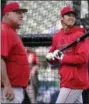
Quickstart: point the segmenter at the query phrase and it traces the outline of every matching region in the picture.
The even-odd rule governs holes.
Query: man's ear
[[[63,16],[60,16],[60,20],[62,21],[63,20]]]
[[[63,16],[60,16],[60,19],[62,25],[63,23]]]

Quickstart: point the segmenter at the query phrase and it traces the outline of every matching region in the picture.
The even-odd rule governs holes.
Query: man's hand
[[[53,52],[52,54],[51,52],[46,55],[46,59],[49,61],[54,60]]]
[[[5,95],[6,99],[11,101],[12,100],[13,100],[15,96],[11,85],[8,77],[6,66],[6,64],[3,58],[1,60],[1,66],[2,64],[1,71],[1,82],[2,82],[4,86],[3,95]]]
[[[11,86],[5,86],[3,91],[3,95],[4,94],[6,99],[10,101],[12,101],[15,97],[13,90]]]
[[[48,53],[46,56],[46,59],[49,61],[56,59],[62,60],[64,56],[64,54],[58,50],[56,50],[52,53]]]
[[[55,50],[53,53],[53,57],[57,59],[62,60],[64,56],[64,54],[58,50]]]

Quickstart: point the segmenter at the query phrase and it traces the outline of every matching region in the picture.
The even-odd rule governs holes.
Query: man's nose
[[[20,16],[20,18],[23,18],[23,13],[21,13]]]

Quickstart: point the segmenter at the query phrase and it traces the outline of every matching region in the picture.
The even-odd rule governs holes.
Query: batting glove
[[[57,59],[62,60],[64,56],[64,54],[58,50],[55,50],[53,53],[53,57]]]
[[[46,55],[46,59],[49,61],[54,60],[54,58],[53,53],[49,53]]]

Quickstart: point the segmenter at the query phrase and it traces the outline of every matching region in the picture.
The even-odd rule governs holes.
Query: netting
[[[28,9],[28,11],[25,17],[24,18],[25,21],[23,26],[22,27],[20,31],[20,34],[25,34],[30,33],[32,34],[37,33],[41,34],[43,33],[47,33],[49,29],[55,27],[57,22],[58,21],[59,21],[60,10],[63,6],[68,5],[72,5],[72,2],[68,0],[68,1],[63,0],[61,1],[62,0],[56,1],[38,1],[40,0],[34,1],[28,1],[24,0],[22,1],[16,1],[18,2],[24,7]],[[10,0],[9,2],[11,2]]]

